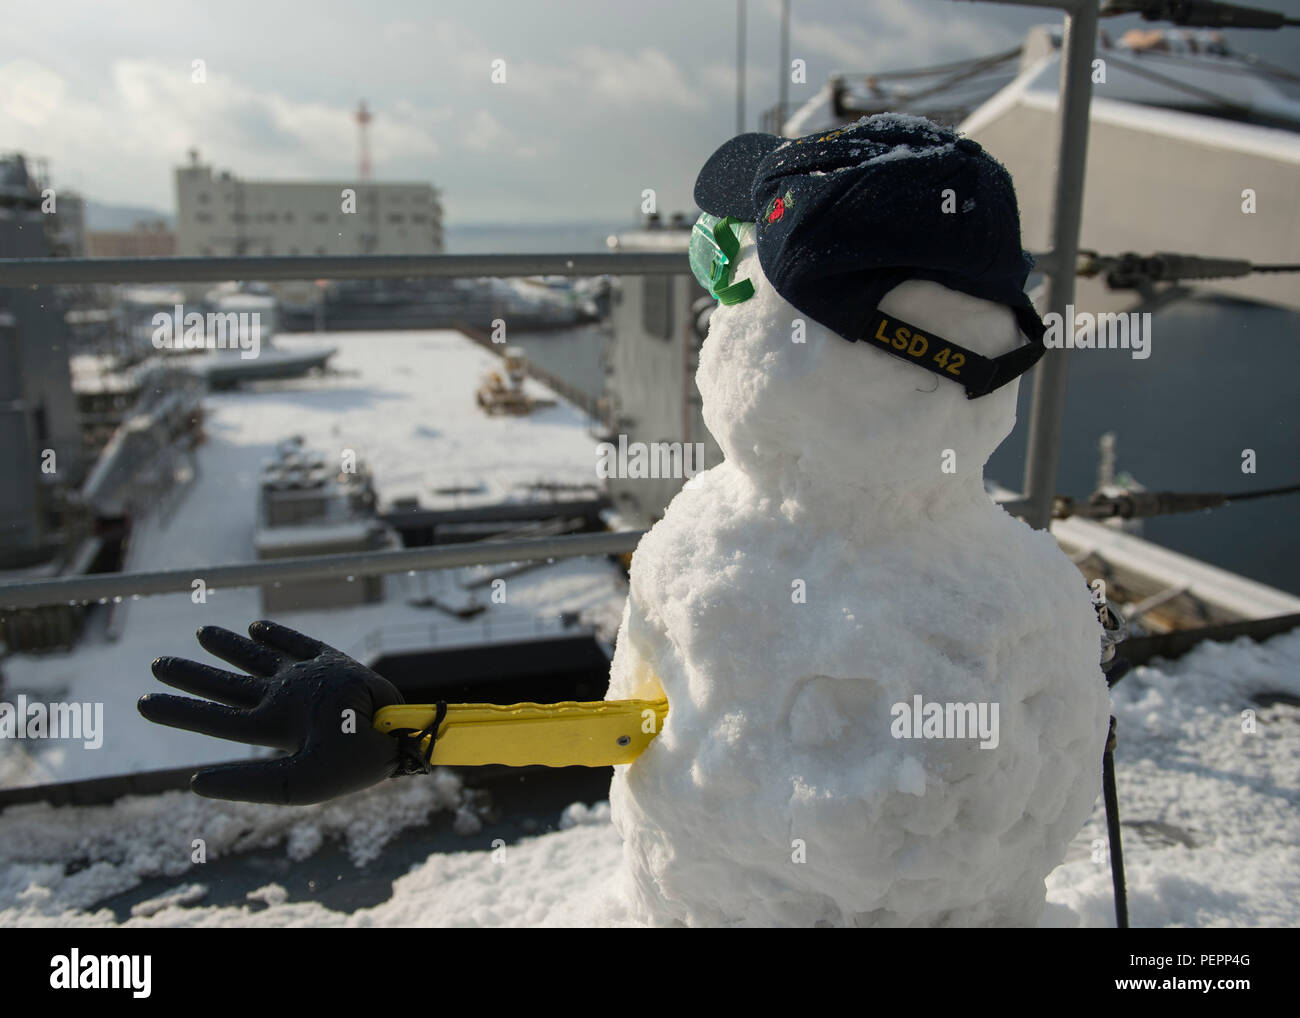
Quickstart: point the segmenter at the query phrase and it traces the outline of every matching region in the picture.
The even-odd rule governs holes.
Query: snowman
[[[1089,814],[1098,790],[1110,699],[1099,662],[1101,631],[1085,582],[1049,536],[1010,517],[985,494],[982,467],[1014,425],[1018,379],[1042,355],[1043,324],[1022,291],[1028,271],[1010,177],[975,143],[920,118],[882,114],[825,134],[790,140],[753,133],[733,138],[708,160],[695,186],[702,215],[692,234],[691,269],[718,300],[696,374],[706,422],[726,459],[688,482],[638,547],[604,703],[408,705],[385,678],[321,642],[266,620],[251,624],[248,638],[210,625],[198,631],[200,645],[241,672],[165,656],[152,667],[161,682],[205,699],[147,694],[139,711],[157,723],[281,750],[288,755],[202,769],[191,784],[199,795],[292,805],[321,801],[438,764],[616,764],[610,799],[625,865],[589,920],[688,926],[1033,926],[1044,904],[1044,882]]]
[[[656,924],[891,926],[1034,925],[1044,903],[1044,881],[1090,813],[1098,791],[1110,700],[1099,664],[1099,627],[1085,583],[1051,538],[1008,516],[984,491],[982,467],[1014,425],[1018,378],[1041,354],[1042,325],[1023,293],[1027,265],[1010,178],[978,145],[919,118],[884,114],[829,133],[793,140],[755,134],[734,138],[707,161],[695,188],[702,215],[691,245],[695,273],[718,299],[696,373],[706,423],[724,453],[724,463],[689,480],[637,548],[607,696],[616,700],[666,698],[671,708],[661,734],[632,765],[615,769],[611,813],[624,841],[623,897],[633,921]]]

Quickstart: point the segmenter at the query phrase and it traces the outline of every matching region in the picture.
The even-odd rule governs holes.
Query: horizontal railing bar
[[[555,254],[514,254],[282,257],[25,258],[0,259],[0,287],[110,283],[173,283],[198,281],[417,278],[458,278],[482,276],[510,277],[540,275],[578,276],[613,275],[676,275],[690,272],[685,252],[626,252]],[[1050,255],[1034,255],[1045,272]]]
[[[0,286],[52,285],[92,283],[142,283],[239,280],[369,279],[389,278],[559,275],[563,276],[688,274],[690,269],[684,252],[614,252],[555,254],[450,254],[428,255],[282,256],[0,259]]]
[[[636,530],[521,539],[510,541],[479,541],[429,547],[289,558],[151,572],[94,574],[0,583],[0,610],[116,598],[192,591],[194,581],[201,578],[207,590],[258,585],[266,583],[387,574],[409,570],[428,570],[545,559],[632,553],[645,531]],[[1014,516],[1025,504],[1021,494],[1012,494],[997,503]]]
[[[280,581],[299,581],[387,574],[411,570],[430,570],[543,559],[622,554],[633,552],[645,531],[619,531],[588,534],[522,539],[291,558],[150,572],[97,574],[0,583],[0,608],[24,608],[113,598],[193,591],[195,580],[202,580],[206,590],[260,585]]]
[[[1047,8],[1061,10],[1068,13],[1072,13],[1085,3],[1097,4],[1098,0],[974,0],[974,2],[989,2],[1009,6],[1019,6]]]

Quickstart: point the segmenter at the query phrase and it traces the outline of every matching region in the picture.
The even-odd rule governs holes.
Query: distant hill
[[[137,222],[163,220],[169,228],[174,228],[174,217],[171,213],[145,207],[106,204],[86,199],[85,229],[92,231],[127,231],[132,229]]]
[[[444,223],[445,251],[455,254],[508,253],[557,253],[598,252],[607,250],[605,240],[611,234],[633,228],[633,220],[602,220],[527,224],[505,223]]]

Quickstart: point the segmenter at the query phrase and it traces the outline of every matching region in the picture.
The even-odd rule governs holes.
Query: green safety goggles
[[[725,305],[740,303],[754,295],[754,285],[747,279],[733,282],[734,264],[738,259],[740,244],[734,228],[743,224],[733,217],[719,218],[704,212],[692,228],[689,246],[689,261],[695,279],[715,298]]]

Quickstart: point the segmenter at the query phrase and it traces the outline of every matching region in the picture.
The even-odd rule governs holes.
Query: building
[[[85,227],[86,207],[84,198],[76,192],[60,190],[56,194],[55,211],[46,215],[51,255],[76,258],[86,256],[86,231]]]
[[[69,370],[69,331],[64,319],[64,309],[50,287],[0,287],[0,461],[8,472],[0,488],[0,570],[46,562],[68,548],[63,516],[68,496],[79,486],[85,472],[81,435]],[[40,258],[54,255],[48,214],[42,212],[42,186],[20,154],[0,158],[0,258]]]
[[[52,186],[47,159],[14,152],[0,156],[0,177],[7,194],[23,193],[25,202],[40,212],[39,223],[45,235],[46,255],[58,257],[82,257],[85,253],[85,230],[86,204],[84,198],[74,190]]]
[[[411,255],[440,253],[443,247],[442,212],[437,190],[429,183],[357,181],[247,181],[200,163],[197,150],[190,150],[190,163],[176,169],[178,256],[311,256],[352,254]],[[349,204],[346,190],[354,194],[354,203]]]
[[[705,425],[695,375],[709,316],[716,303],[688,272],[678,275],[626,275],[617,277],[611,295],[611,328],[605,354],[607,393],[604,399],[604,440],[615,446],[636,443],[662,449],[703,449],[703,458],[691,458],[695,472],[722,462],[722,452]],[[653,471],[647,476],[612,476],[604,481],[615,510],[628,526],[648,526],[661,518],[665,507],[683,485],[687,476]],[[653,251],[679,253],[685,267],[692,220],[680,214],[664,225],[657,215],[648,218],[642,229],[627,231],[609,239],[611,251]]]
[[[0,287],[0,461],[7,471],[0,487],[0,575],[5,579],[34,579],[85,572],[94,546],[87,540],[76,494],[86,471],[81,434],[70,378],[69,358],[70,332],[64,318],[64,305],[51,287]],[[0,156],[0,258],[38,258],[75,254],[82,205],[59,193],[56,212],[47,212],[45,175],[32,171],[23,155]],[[0,607],[0,653],[70,647],[80,631],[86,609],[80,605],[60,603],[13,610]]]
[[[91,257],[120,258],[151,257],[168,257],[177,254],[177,235],[161,220],[137,222],[131,230],[106,231],[88,231],[85,237],[87,255]]]
[[[258,560],[263,560],[393,549],[401,544],[396,532],[375,514],[376,498],[370,473],[362,463],[351,463],[345,471],[333,466],[324,455],[304,447],[302,436],[294,436],[279,444],[276,457],[263,466],[258,522],[254,539]],[[383,600],[384,580],[380,575],[354,577],[347,576],[301,581],[280,581],[262,586],[262,611],[267,614],[374,603]]]

